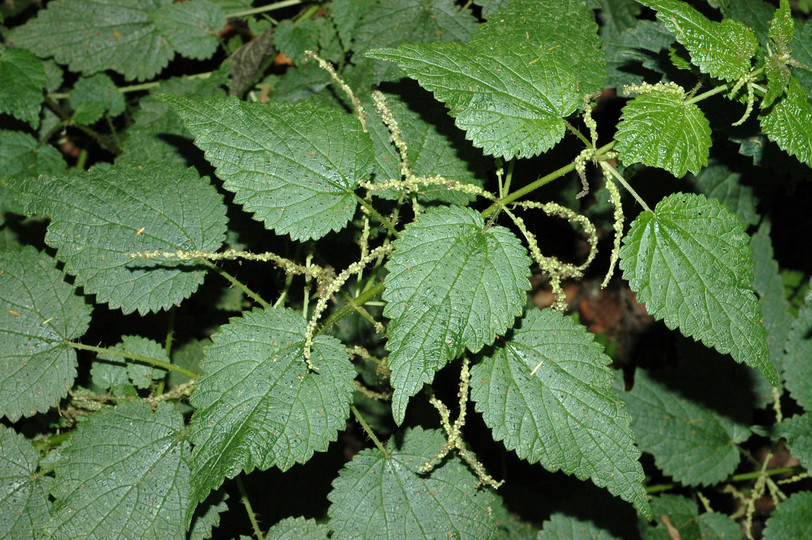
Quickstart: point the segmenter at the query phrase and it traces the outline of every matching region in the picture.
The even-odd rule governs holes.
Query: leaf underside
[[[643,212],[633,222],[620,253],[620,268],[641,302],[645,302],[648,312],[672,329],[678,327],[683,335],[696,339],[724,354],[731,354],[734,360],[759,369],[773,385],[778,383],[778,373],[769,358],[765,330],[761,322],[762,314],[752,287],[753,264],[747,236],[740,221],[720,202],[701,195],[678,193],[661,200],[653,212]]]

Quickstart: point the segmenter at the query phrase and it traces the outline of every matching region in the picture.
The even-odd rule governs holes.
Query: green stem
[[[82,148],[80,151],[75,165],[75,169],[80,171],[84,171],[87,161],[89,155],[86,149]]]
[[[587,148],[592,147],[592,143],[578,130],[573,126],[568,121],[564,120],[566,128],[573,134],[582,141]]]
[[[196,378],[199,374],[195,372],[173,364],[164,361],[149,357],[129,352],[106,348],[92,346],[66,340],[59,343],[75,348],[78,350],[83,350],[130,359],[149,364],[159,368],[180,373],[191,378]]]
[[[390,222],[384,217],[367,201],[363,198],[354,193],[353,194],[354,196],[359,203],[366,208],[370,215],[371,215],[378,221],[386,227],[387,229],[393,236],[398,237],[398,232]]]
[[[101,146],[115,155],[121,155],[121,150],[115,144],[99,133],[89,127],[74,123],[70,114],[66,111],[50,96],[46,95],[44,99],[45,104],[49,107],[68,125],[76,128],[82,131],[91,137]]]
[[[797,466],[793,467],[784,467],[768,470],[763,473],[769,476],[773,476],[785,474],[798,474],[805,470],[803,466]],[[683,486],[677,483],[669,483],[667,484],[659,484],[645,487],[647,494],[659,493]],[[731,476],[728,481],[731,482],[739,482],[757,479],[762,473],[758,472],[743,473]]]
[[[380,441],[376,436],[371,428],[361,414],[354,405],[351,406],[351,410],[356,419],[373,442],[378,449],[383,453],[385,459],[389,460],[390,456]]]
[[[31,441],[33,445],[38,451],[42,451],[54,448],[65,442],[73,433],[72,429],[71,431],[67,431],[54,435],[48,435],[38,440]]]
[[[256,293],[250,289],[244,284],[229,273],[212,262],[204,259],[200,259],[203,263],[205,265],[216,272],[233,285],[237,287],[264,308],[271,306],[268,302],[263,299]]]
[[[117,88],[118,92],[125,93],[148,90],[156,87],[160,85],[162,81],[154,81],[120,87]],[[185,77],[189,79],[208,79],[212,74],[212,72],[202,72],[204,73],[193,74]],[[65,99],[69,97],[69,93],[51,93],[46,96],[54,100]]]
[[[701,101],[708,98],[712,96],[726,91],[730,88],[730,84],[725,84],[714,88],[703,93],[686,100],[684,104],[689,105]]]
[[[652,212],[651,210],[645,202],[611,164],[601,160],[600,164],[603,169],[608,172],[623,185],[626,190],[629,191],[645,211]]]
[[[483,218],[488,218],[493,214],[502,206],[506,205],[535,190],[565,175],[574,170],[575,166],[574,162],[558,169],[519,189],[514,192],[509,194],[490,206],[481,213]],[[601,157],[612,149],[617,141],[613,141],[601,147],[596,150],[596,159],[601,159]]]
[[[295,19],[294,25],[298,25],[298,23],[304,20],[307,20],[311,18],[321,9],[321,5],[315,4],[317,5],[310,6],[308,9]]]
[[[535,181],[515,191],[500,199],[498,203],[494,203],[482,212],[482,217],[487,218],[498,210],[500,206],[509,204],[524,195],[533,191],[574,170],[575,166],[574,163],[570,163]]]
[[[363,292],[349,303],[341,307],[330,315],[316,332],[318,334],[324,331],[328,328],[353,311],[358,307],[363,305],[384,290],[384,286],[383,281],[379,283]]]
[[[515,165],[517,160],[514,158],[508,163],[508,169],[505,175],[503,188],[499,195],[502,197],[509,192],[513,174],[514,173]]]
[[[367,321],[374,326],[379,323],[361,306],[355,304],[355,299],[348,293],[342,290],[341,293],[348,302],[350,306],[351,304],[359,314]]]
[[[252,526],[254,533],[258,540],[264,540],[264,537],[251,505],[247,492],[242,482],[241,478],[238,475],[235,480],[240,495],[241,501],[245,508]]]
[[[175,310],[171,308],[168,313],[167,335],[165,340],[164,351],[167,358],[171,359],[174,332]],[[166,381],[166,376],[158,381],[156,385],[155,394],[160,395],[164,393]]]
[[[286,0],[260,7],[250,9],[226,14],[226,18],[239,18],[271,11],[293,6],[303,3],[304,0]]]

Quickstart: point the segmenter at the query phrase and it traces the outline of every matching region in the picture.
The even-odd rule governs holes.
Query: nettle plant
[[[784,0],[775,8],[758,1],[690,3],[672,0],[479,0],[337,0],[321,4],[292,0],[252,8],[250,0],[53,0],[40,7],[5,1],[0,64],[2,250],[0,254],[0,536],[12,538],[203,538],[252,532],[256,537],[681,538],[803,538],[812,527],[812,491],[804,473],[812,461],[812,303],[774,260],[771,241],[771,198],[783,205],[812,167],[812,24]],[[568,311],[564,285],[583,279],[633,290],[652,318],[664,322],[649,365],[609,358],[606,335],[595,336]],[[552,305],[541,308],[530,300],[531,283],[552,290]],[[770,451],[788,448],[797,460],[775,467]],[[550,244],[574,246],[555,256]],[[283,498],[290,514],[274,514]]]

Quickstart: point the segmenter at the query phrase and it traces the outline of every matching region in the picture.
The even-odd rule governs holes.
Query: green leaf
[[[779,9],[776,10],[770,23],[768,36],[776,47],[775,52],[779,54],[789,53],[794,33],[794,24],[788,0],[781,0]]]
[[[333,0],[330,5],[332,17],[334,23],[345,51],[349,51],[351,48],[352,40],[355,35],[357,26],[362,17],[373,8],[377,8],[380,4],[380,0]]]
[[[812,355],[812,298],[807,297],[792,327],[785,343],[786,353],[784,360],[784,380],[787,388],[794,399],[807,411],[812,411],[812,363],[810,359]]]
[[[763,132],[782,149],[791,155],[796,156],[798,160],[812,167],[812,104],[807,97],[807,92],[796,79],[792,78],[787,89],[787,94],[781,99],[777,101],[767,113],[759,116]]]
[[[696,104],[688,103],[683,89],[667,87],[662,89],[651,89],[636,96],[623,107],[622,114],[615,136],[617,143],[615,148],[625,164],[640,163],[665,169],[680,179],[688,170],[696,174],[707,164],[711,142],[709,122]]]
[[[290,20],[281,21],[274,30],[273,39],[274,46],[297,64],[305,60],[304,51],[310,50],[318,53],[323,58],[329,61],[336,62],[341,61],[344,54],[339,42],[337,30],[329,19],[323,17],[316,19],[301,20],[295,23]]]
[[[130,253],[158,250],[170,251],[183,250],[216,251],[224,241],[226,226],[225,207],[220,196],[205,178],[199,177],[195,170],[175,165],[153,162],[142,168],[112,167],[106,170],[94,168],[82,174],[34,179],[8,180],[9,185],[27,202],[27,212],[49,216],[51,220],[45,240],[47,244],[57,249],[57,258],[65,263],[65,270],[76,277],[76,284],[83,286],[86,293],[95,294],[98,302],[106,302],[126,313],[137,311],[141,314],[171,307],[191,295],[203,281],[205,269],[197,263],[179,261],[171,263],[129,258]]]
[[[459,42],[404,45],[395,49],[377,49],[366,56],[395,62],[446,105],[460,128],[466,131],[466,137],[487,153],[506,158],[527,157],[544,152],[559,142],[565,134],[565,118],[582,105],[582,95],[598,91],[604,86],[605,62],[592,12],[579,0],[512,0],[507,9],[480,26],[478,32],[466,43]],[[561,24],[566,24],[567,32],[560,32]]]
[[[354,51],[353,62],[358,63],[365,52],[376,47],[394,47],[404,43],[409,44],[434,42],[467,41],[476,30],[478,24],[469,9],[461,9],[451,0],[379,0],[365,9],[361,7],[363,13],[353,30],[352,50]],[[403,72],[390,64],[375,62],[373,80],[377,82],[384,80],[397,80],[403,76]]]
[[[402,424],[409,399],[426,383],[431,382],[436,371],[463,353],[465,349],[476,352],[511,327],[525,305],[530,263],[526,250],[512,232],[501,226],[486,227],[483,218],[474,210],[457,207],[432,208],[420,215],[416,221],[406,226],[394,244],[394,250],[388,262],[383,299],[387,302],[383,315],[392,320],[387,327],[389,357],[388,362],[394,394],[392,400],[393,417],[398,424]]]
[[[31,416],[38,412],[45,412],[58,403],[72,385],[76,374],[76,355],[74,349],[62,343],[81,337],[89,327],[91,308],[75,292],[74,287],[64,282],[65,274],[56,268],[56,260],[30,246],[18,251],[14,250],[0,252],[0,331],[0,403],[0,413],[14,423],[22,416]]]
[[[173,364],[195,372],[200,372],[200,364],[205,356],[204,352],[206,347],[212,342],[208,339],[199,340],[193,339],[173,349],[172,354],[172,362]],[[173,387],[187,382],[191,379],[185,375],[176,371],[171,371],[168,378],[169,386]]]
[[[124,530],[130,538],[186,538],[183,515],[188,499],[190,444],[181,438],[184,425],[182,415],[171,404],[161,403],[154,414],[147,403],[122,401],[115,407],[107,408],[90,416],[70,438],[55,466],[55,477],[52,488],[55,500],[51,520],[45,528],[51,536],[62,538],[119,538]]]
[[[44,98],[43,90],[47,83],[47,79],[43,63],[30,52],[22,49],[5,49],[0,51],[0,86],[3,90],[0,94],[0,113],[7,113],[28,123],[35,128],[39,126],[40,118],[40,108]]]
[[[188,0],[182,3],[173,3],[165,5],[150,13],[150,17],[160,33],[177,52],[186,57],[201,60],[208,59],[216,52],[218,45],[217,32],[223,29],[227,21],[222,9],[208,0]]]
[[[809,538],[812,534],[812,514],[809,510],[812,506],[812,491],[802,491],[794,494],[780,504],[767,521],[763,536],[764,540],[781,540]]]
[[[48,519],[51,504],[49,500],[49,488],[52,478],[37,474],[39,453],[24,436],[18,434],[11,428],[0,424],[0,537],[12,539],[17,538],[43,538],[42,527]]]
[[[774,439],[782,437],[786,438],[787,445],[792,456],[798,459],[805,468],[809,471],[812,467],[812,413],[807,413],[800,415],[796,415],[783,421],[775,426],[775,434]]]
[[[602,23],[600,31],[603,39],[620,36],[625,31],[630,30],[639,24],[637,19],[642,9],[639,3],[635,0],[601,0],[601,5],[600,18]]]
[[[660,73],[662,69],[658,55],[661,50],[668,48],[673,41],[673,35],[668,32],[660,21],[639,20],[635,26],[617,35],[606,35],[602,41],[602,46],[607,58],[607,68],[608,72],[607,85],[618,88],[628,84],[640,84],[644,82],[643,74],[648,70]]]
[[[427,92],[412,82],[405,79],[406,83],[399,87],[397,93],[385,93],[387,103],[401,130],[401,136],[406,143],[410,169],[413,174],[420,176],[438,175],[465,184],[483,185],[486,175],[487,165],[480,151],[465,140],[463,132],[454,126],[441,104],[431,99]],[[377,182],[401,178],[399,151],[392,145],[390,132],[376,114],[367,118],[375,159],[374,173]],[[420,189],[419,199],[423,201],[438,201],[450,204],[467,205],[474,196],[440,186],[425,186]],[[396,200],[401,195],[396,190],[376,193],[383,197]],[[373,110],[370,102],[366,106],[368,110]]]
[[[806,67],[796,68],[792,70],[794,77],[800,82],[802,87],[806,90],[808,98],[812,98],[812,20],[807,20],[804,24],[799,26],[798,30],[795,33],[795,38],[792,42],[792,49],[791,54],[794,59]]]
[[[702,540],[726,540],[743,539],[744,537],[741,527],[738,523],[725,514],[717,512],[703,513],[699,518],[700,533]]]
[[[616,536],[590,521],[586,521],[557,512],[544,522],[542,530],[537,535],[537,540],[619,540]]]
[[[675,387],[684,372],[658,374],[658,381],[651,377],[643,370],[636,371],[633,389],[622,396],[628,405],[632,420],[632,427],[642,450],[653,455],[657,466],[668,475],[685,485],[710,485],[723,481],[734,471],[740,460],[737,444],[743,442],[749,434],[746,426],[741,426],[728,417],[698,401],[688,398]]]
[[[66,170],[66,165],[59,151],[51,145],[39,145],[36,139],[30,135],[23,132],[0,130],[0,178],[36,176],[40,174],[60,174]]]
[[[482,7],[482,16],[484,19],[488,19],[498,10],[507,7],[509,0],[474,0],[473,3]]]
[[[102,74],[98,74],[91,77],[79,79],[70,94],[70,103],[74,110],[73,119],[80,124],[89,125],[99,120],[104,112],[109,112],[110,117],[116,117],[125,110],[125,101],[121,93],[109,76]]]
[[[735,81],[745,76],[751,70],[751,60],[755,54],[758,43],[754,34],[748,27],[736,20],[724,19],[720,22],[712,22],[685,2],[677,0],[638,0],[643,4],[657,11],[657,16],[676,37],[677,41],[689,51],[693,63],[698,66],[701,72],[723,80]]]
[[[312,359],[319,372],[310,372],[303,356],[306,323],[300,314],[288,309],[268,308],[255,310],[230,320],[214,337],[201,366],[203,373],[196,383],[191,403],[196,409],[191,422],[191,436],[195,446],[192,462],[192,487],[190,511],[227,478],[234,478],[240,471],[265,470],[274,465],[284,472],[297,463],[304,463],[317,451],[323,451],[345,426],[354,389],[355,371],[342,344],[334,338],[323,334],[316,337],[312,349]]]
[[[767,42],[769,29],[767,24],[773,17],[775,8],[763,0],[725,0],[727,5],[721,7],[723,16],[740,22],[753,31],[759,43],[763,45]]]
[[[392,437],[387,446],[388,458],[378,449],[367,449],[360,452],[340,471],[328,496],[331,503],[328,513],[334,538],[468,538],[487,539],[496,537],[497,530],[491,516],[490,507],[496,505],[496,497],[491,491],[479,488],[477,479],[467,466],[456,456],[446,459],[428,475],[420,474],[416,468],[433,458],[447,442],[439,430],[424,430],[418,427],[405,431],[402,437]]]
[[[777,262],[773,258],[773,249],[770,237],[770,223],[766,220],[761,223],[757,232],[751,237],[750,244],[753,252],[754,268],[754,277],[753,286],[759,297],[759,303],[763,316],[762,321],[765,328],[771,362],[778,368],[779,372],[783,371],[784,359],[784,347],[794,320],[790,310],[790,306],[786,297]],[[773,402],[772,387],[765,384],[757,383],[759,403],[762,407]]]
[[[310,62],[302,65],[287,68],[284,74],[267,76],[262,83],[267,84],[272,88],[269,94],[270,101],[285,101],[293,103],[297,101],[310,98],[310,103],[316,105],[328,105],[332,107],[340,106],[338,100],[328,92],[321,92],[330,85],[331,79],[329,74],[314,63]],[[367,117],[368,124],[376,118],[374,114]],[[315,95],[324,100],[317,101]]]
[[[743,535],[738,524],[726,515],[713,512],[698,515],[696,503],[684,497],[676,495],[662,495],[652,499],[652,507],[656,522],[655,527],[641,520],[639,524],[642,540],[671,540],[676,537],[688,539],[721,540],[742,539]]]
[[[166,370],[159,368],[155,368],[147,364],[137,363],[132,360],[109,354],[99,354],[98,359],[91,368],[91,374],[93,382],[104,390],[124,384],[130,383],[137,388],[145,389],[150,387],[153,380],[162,379],[166,374]],[[111,348],[116,351],[126,352],[169,362],[164,349],[159,343],[143,337],[124,335],[121,342]]]
[[[649,313],[672,329],[678,327],[683,335],[696,339],[724,354],[731,354],[734,360],[759,369],[774,386],[778,381],[778,374],[769,357],[765,329],[760,321],[762,314],[752,288],[753,274],[752,255],[742,223],[720,202],[701,195],[678,193],[661,200],[653,212],[645,211],[634,220],[620,253],[620,268],[640,301],[645,303]]]
[[[60,64],[67,64],[72,71],[90,74],[109,69],[122,73],[127,80],[137,79],[141,80],[150,79],[163,69],[174,56],[174,51],[164,36],[160,34],[152,20],[151,13],[162,6],[171,4],[172,0],[141,0],[135,3],[130,0],[55,0],[48,3],[46,8],[37,12],[37,17],[14,29],[8,39],[14,46],[26,48],[41,57],[54,57]]]
[[[670,533],[671,529],[676,530],[680,538],[700,538],[700,532],[698,522],[698,514],[695,503],[684,497],[676,495],[667,494],[652,498],[651,504],[656,523],[654,527],[640,520],[640,532],[643,540],[670,540],[674,537]]]
[[[227,494],[222,492],[216,492],[205,501],[204,505],[200,506],[194,517],[189,531],[188,540],[207,540],[213,537],[212,530],[219,526],[221,514],[227,511],[228,507],[226,502],[229,498]]]
[[[713,162],[707,167],[703,169],[695,176],[691,175],[687,179],[698,191],[706,196],[720,201],[746,225],[754,225],[760,222],[756,207],[758,202],[751,187],[742,183],[742,174],[734,171],[721,162]]]
[[[581,479],[591,479],[595,484],[632,503],[641,514],[648,514],[649,508],[642,484],[644,476],[630,423],[631,419],[612,387],[612,375],[607,366],[610,362],[586,328],[557,312],[548,309],[530,311],[508,341],[471,370],[472,397],[485,422],[492,430],[494,439],[504,441],[505,447],[532,463],[538,462],[549,471],[562,470]]]
[[[311,540],[329,540],[330,529],[326,526],[318,523],[313,519],[306,519],[302,517],[289,517],[278,522],[268,530],[265,536],[276,540],[298,540],[302,539]]]
[[[225,92],[219,87],[227,81],[228,69],[222,68],[212,73],[208,79],[177,77],[164,80],[150,91],[150,95],[141,99],[133,115],[134,123],[126,132],[126,137],[122,143],[123,153],[117,157],[115,163],[124,167],[135,167],[142,166],[149,161],[169,161],[190,166],[190,156],[198,157],[192,143],[192,135],[186,130],[180,117],[173,112],[167,104],[155,98],[157,94],[166,93],[200,100],[216,96],[225,96]]]
[[[791,59],[791,50],[790,45],[793,39],[794,29],[794,21],[791,15],[790,7],[787,0],[782,0],[780,9],[776,10],[769,28],[769,37],[773,45],[772,54],[767,57],[765,65],[765,73],[768,79],[768,91],[760,104],[760,109],[766,109],[779,97],[784,94],[791,79],[791,72],[788,64]]]
[[[166,95],[162,98],[184,121],[187,128],[195,137],[195,144],[205,152],[206,157],[217,169],[217,176],[224,180],[224,188],[235,193],[234,200],[269,228],[298,240],[316,239],[344,227],[354,215],[356,204],[353,189],[371,173],[373,157],[371,141],[354,117],[339,110],[305,103],[246,103],[233,98],[217,98],[201,101]]]

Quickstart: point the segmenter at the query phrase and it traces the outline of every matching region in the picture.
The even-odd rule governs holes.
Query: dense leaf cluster
[[[812,464],[812,297],[805,294],[809,267],[787,273],[776,260],[771,232],[791,189],[808,190],[812,160],[812,26],[809,3],[766,5],[759,0],[691,2],[675,0],[378,0],[288,1],[256,6],[249,0],[56,0],[0,4],[0,329],[0,538],[205,538],[252,533],[259,538],[716,538],[803,538],[812,530],[812,486],[802,478]],[[618,352],[606,332],[593,333],[568,310],[565,283],[601,283],[634,292],[653,322],[663,321],[651,366]],[[271,513],[268,492],[290,493],[296,466],[328,477],[322,500],[266,523],[256,517]],[[577,489],[561,476],[544,476],[547,493],[522,488],[516,469],[575,476]],[[787,448],[796,461],[783,468],[771,464],[768,451]],[[548,283],[553,305],[539,306],[527,292]],[[586,241],[543,226],[554,218],[568,222]],[[771,515],[757,516],[755,504],[767,496],[776,504]],[[329,472],[316,467],[324,452],[338,460]],[[567,256],[553,255],[555,241],[573,246]],[[621,102],[615,117],[602,110]]]

